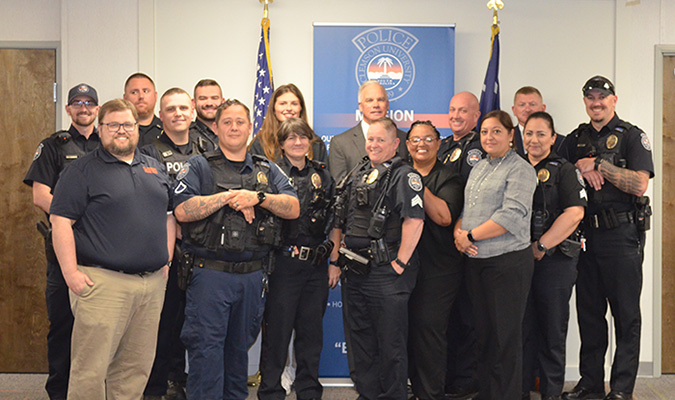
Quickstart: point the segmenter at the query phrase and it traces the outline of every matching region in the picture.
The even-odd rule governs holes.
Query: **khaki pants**
[[[72,336],[71,367],[68,394],[68,400],[140,400],[154,360],[159,320],[165,292],[166,282],[161,270],[144,276],[126,274],[101,268],[78,266],[95,284],[91,287],[85,287],[80,297],[69,291],[71,306],[75,319]]]

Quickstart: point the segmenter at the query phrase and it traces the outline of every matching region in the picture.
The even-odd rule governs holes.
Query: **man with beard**
[[[59,131],[45,139],[40,143],[34,155],[33,162],[23,182],[32,187],[34,204],[48,215],[52,200],[53,192],[61,172],[74,160],[92,151],[100,145],[99,135],[94,123],[99,110],[97,93],[93,87],[83,83],[71,88],[68,94],[68,102],[65,108],[72,121],[69,131]],[[68,290],[53,250],[50,229],[40,221],[44,229],[47,264],[47,283],[45,292],[48,316],[50,324],[47,339],[49,374],[45,388],[51,400],[66,398],[70,365],[70,342],[73,320],[68,297]]]
[[[159,400],[164,396],[164,400],[185,399],[185,348],[179,338],[184,319],[185,293],[178,288],[176,268],[171,268],[160,322],[156,356],[144,395],[144,400]],[[210,141],[189,130],[194,111],[191,99],[185,90],[178,88],[171,88],[161,96],[159,115],[164,128],[160,137],[151,144],[143,147],[141,151],[164,164],[169,175],[173,181],[187,160],[194,155],[215,149]],[[176,253],[180,245],[180,235],[176,239],[177,246]]]
[[[126,100],[117,99],[106,102],[100,109],[99,126],[102,146],[72,163],[62,174],[56,187],[50,209],[55,251],[69,290],[70,302],[74,317],[70,379],[67,398],[73,400],[135,399],[142,396],[154,358],[158,327],[175,236],[175,219],[168,213],[170,182],[160,162],[136,151],[138,140],[138,118],[134,106]]]
[[[583,99],[590,122],[582,124],[566,137],[560,153],[576,166],[586,181],[589,199],[584,221],[587,248],[579,255],[578,274],[576,284],[576,301],[581,345],[579,366],[581,379],[573,390],[562,394],[563,400],[585,400],[596,399],[631,400],[638,370],[641,327],[640,297],[642,286],[642,268],[645,240],[645,231],[649,229],[649,198],[643,196],[654,173],[651,145],[646,133],[639,128],[619,118],[615,111],[618,99],[613,83],[603,76],[593,76],[582,87]],[[605,396],[604,375],[605,354],[608,346],[608,327],[606,316],[608,303],[614,319],[616,346],[612,361],[610,381],[610,393]]]
[[[215,80],[209,79],[201,79],[195,86],[193,104],[197,114],[197,117],[191,126],[190,130],[200,134],[205,138],[211,141],[214,147],[218,147],[218,140],[215,131],[215,116],[217,109],[224,101],[220,85]]]
[[[154,82],[149,76],[141,72],[137,72],[128,77],[125,83],[123,98],[131,102],[134,106],[138,114],[139,120],[138,122],[139,138],[138,148],[151,143],[161,135],[162,129],[162,125],[161,121],[154,113],[157,97],[157,93]]]

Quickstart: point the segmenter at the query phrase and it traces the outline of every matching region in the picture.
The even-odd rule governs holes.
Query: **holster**
[[[177,278],[177,285],[181,290],[185,291],[189,285],[191,281],[193,273],[194,259],[194,254],[188,251],[184,251],[178,258],[178,264],[174,267],[178,269],[176,270]]]
[[[37,229],[43,237],[45,242],[44,246],[45,250],[45,254],[47,262],[51,264],[58,264],[58,260],[54,250],[52,238],[52,231],[51,227],[46,224],[42,221],[37,222]]]
[[[339,249],[339,256],[337,261],[337,265],[344,271],[351,271],[358,275],[368,275],[370,271],[370,260],[344,247]]]
[[[315,252],[314,257],[312,260],[312,264],[316,266],[320,265],[325,264],[332,251],[334,247],[333,240],[327,239],[326,241],[320,244],[315,248]]]

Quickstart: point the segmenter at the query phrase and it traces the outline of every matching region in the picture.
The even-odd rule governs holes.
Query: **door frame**
[[[662,239],[653,241],[654,277],[653,297],[654,315],[653,346],[653,377],[660,377],[662,373],[662,271],[663,267],[662,250],[663,209],[662,205],[663,197],[663,187],[662,183],[663,173],[663,156],[662,152],[663,142],[663,57],[675,55],[675,45],[656,45],[654,49],[654,137],[654,149],[660,150],[653,152],[655,172],[656,176],[661,178],[654,180],[653,191],[654,200],[652,204],[654,210],[653,227],[654,237]]]
[[[61,129],[63,117],[63,100],[62,75],[62,66],[61,41],[6,41],[0,40],[0,48],[7,49],[38,49],[55,50],[55,54],[56,72],[55,81],[57,84],[55,108],[56,107],[55,125],[53,128],[53,132]]]

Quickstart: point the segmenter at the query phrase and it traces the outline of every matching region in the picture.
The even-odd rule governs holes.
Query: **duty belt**
[[[607,212],[603,210],[603,212],[598,214],[592,214],[588,216],[587,220],[591,228],[614,228],[618,226],[618,224],[629,223],[635,223],[635,217],[634,212],[619,212],[619,213],[607,211]]]
[[[201,258],[195,258],[194,263],[194,267],[203,268],[223,272],[244,274],[260,270],[263,268],[264,262],[264,258],[262,259],[247,261],[239,261],[235,262]]]
[[[285,257],[296,258],[301,261],[313,260],[315,253],[316,246],[312,247],[300,246],[292,245],[278,251],[277,254]]]

